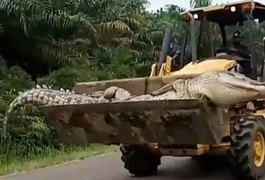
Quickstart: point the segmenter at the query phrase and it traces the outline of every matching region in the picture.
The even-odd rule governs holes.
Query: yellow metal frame
[[[150,77],[160,76],[158,77],[165,76],[185,75],[196,74],[200,74],[211,71],[226,71],[236,67],[237,65],[236,61],[234,60],[220,59],[210,59],[206,61],[199,62],[193,63],[192,62],[188,64],[181,69],[177,71],[171,71],[172,69],[172,58],[168,56],[167,55],[166,61],[167,62],[163,63],[158,73],[157,70],[157,64],[153,64],[151,68],[151,72]]]
[[[159,76],[159,77],[163,76],[170,75],[171,71],[172,63],[172,58],[169,56],[166,57],[166,62],[162,64],[160,69],[158,73],[157,72],[157,64],[153,64],[151,68],[151,72],[150,77],[152,77]]]
[[[188,64],[181,69],[177,71],[172,71],[172,58],[168,56],[167,57],[165,63],[163,63],[158,73],[157,68],[157,64],[152,65],[150,77],[154,77],[158,76],[161,77],[167,77],[179,75],[183,75],[198,74],[198,75],[209,71],[227,71],[232,69],[236,67],[237,65],[236,61],[234,60],[220,59],[210,59],[206,61],[192,63],[192,62]],[[228,147],[229,149],[230,144],[225,143],[225,144],[216,145],[212,146],[204,144],[197,144],[196,148],[190,149],[181,148],[179,149],[171,149],[165,148],[167,149],[159,148],[157,145],[156,148],[152,147],[153,148],[159,150],[162,154],[166,155],[181,156],[197,156],[205,154],[214,155],[224,154],[226,151]]]

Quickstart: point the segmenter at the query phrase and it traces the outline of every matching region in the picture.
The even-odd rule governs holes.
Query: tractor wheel
[[[121,145],[120,148],[122,155],[121,159],[124,163],[124,168],[126,168],[130,173],[135,175],[136,176],[148,176],[156,174],[157,172],[158,167],[161,163],[160,158],[161,160],[161,156],[157,154],[151,152],[144,148],[140,146],[129,146]]]
[[[244,117],[238,120],[239,121],[234,122],[231,134],[231,146],[228,153],[229,153],[230,161],[233,175],[238,179],[243,179],[254,180],[264,178],[265,176],[265,123],[263,118],[257,117]]]

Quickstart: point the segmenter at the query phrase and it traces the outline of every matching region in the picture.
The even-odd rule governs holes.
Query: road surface
[[[216,180],[220,179],[229,180],[233,180],[229,172],[228,166],[227,162],[217,161],[213,163],[206,164],[189,158],[185,158],[163,157],[161,166],[159,166],[159,170],[157,175],[152,177],[136,178],[130,175],[123,167],[123,165],[120,159],[120,153],[115,153],[106,155],[94,157],[80,161],[74,162],[68,164],[51,167],[44,168],[21,174],[20,175],[4,177],[3,180],[70,180],[137,180],[135,179],[144,180],[151,180],[155,179],[164,180],[170,180],[174,179],[179,180],[185,179],[198,180],[203,180],[212,179]]]

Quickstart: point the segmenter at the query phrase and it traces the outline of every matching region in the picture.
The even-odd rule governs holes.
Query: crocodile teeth
[[[71,91],[67,89],[66,92],[68,93],[72,92]]]
[[[62,88],[60,88],[61,93],[62,92],[64,92],[66,91]]]

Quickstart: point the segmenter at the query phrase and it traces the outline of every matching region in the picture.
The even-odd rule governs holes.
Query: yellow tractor
[[[197,100],[161,100],[157,101],[151,101],[112,103],[103,103],[62,106],[48,106],[43,108],[46,117],[56,129],[61,140],[66,143],[98,143],[120,145],[124,167],[131,173],[137,176],[152,175],[156,173],[162,156],[185,156],[198,157],[216,155],[226,155],[230,159],[232,171],[236,179],[258,179],[265,178],[265,117],[264,100],[256,100],[245,108],[231,107],[229,111],[223,108],[212,107],[205,103]],[[264,80],[263,59],[258,59],[254,52],[253,29],[257,24],[265,21],[265,5],[254,1],[244,1],[194,9],[180,14],[187,25],[185,36],[178,56],[172,57],[167,54],[169,45],[170,33],[165,36],[160,61],[152,66],[150,76],[148,77],[77,83],[73,90],[79,94],[89,94],[96,91],[102,91],[109,87],[114,86],[123,88],[135,95],[143,95],[158,89],[179,78],[190,78],[209,71],[222,70],[239,72],[253,79],[260,81]],[[198,45],[195,33],[198,23],[208,21],[218,26],[222,41],[221,48],[217,49],[212,56],[202,59],[198,58]],[[245,27],[247,23],[249,52],[234,48],[230,48],[228,44],[226,28],[233,26]],[[190,41],[192,57],[189,61],[185,57],[187,41]],[[238,33],[233,35],[237,39]]]

